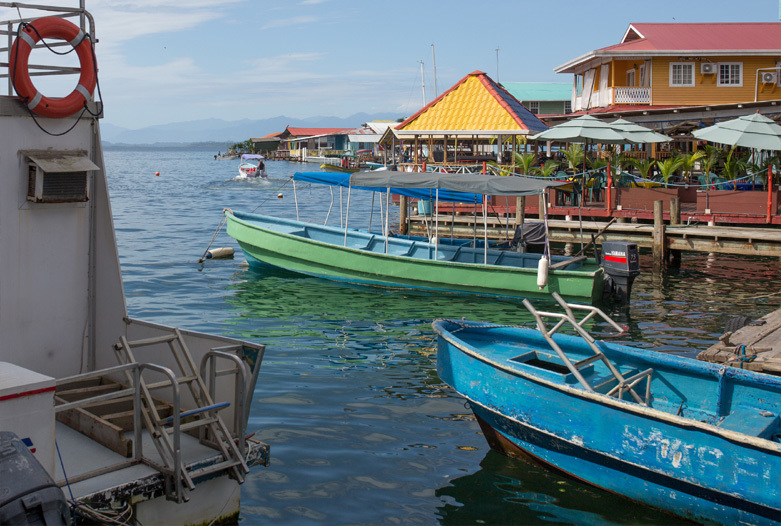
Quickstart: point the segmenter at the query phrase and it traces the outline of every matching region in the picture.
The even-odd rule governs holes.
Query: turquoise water
[[[235,259],[198,262],[216,231],[224,207],[295,218],[294,193],[288,176],[295,171],[316,170],[314,165],[268,162],[269,181],[236,180],[238,161],[214,161],[212,151],[108,150],[105,155],[128,306],[132,317],[250,340],[268,345],[255,393],[249,427],[256,437],[271,444],[272,466],[255,468],[242,487],[242,521],[246,524],[665,524],[678,520],[663,513],[490,451],[463,400],[437,378],[431,320],[440,317],[468,318],[506,323],[529,323],[531,319],[520,302],[345,285],[281,272],[259,272],[248,268],[235,242],[222,231],[213,245],[237,248]],[[646,264],[635,286],[632,305],[610,312],[630,333],[621,340],[656,351],[692,356],[719,338],[730,315],[760,316],[779,306],[776,284],[781,276],[778,260],[685,254],[681,270],[655,274]],[[300,186],[295,194],[302,206],[302,219],[324,220],[331,198],[329,190]],[[368,200],[350,217],[351,226],[368,227]],[[333,211],[330,224],[339,224],[339,211]],[[373,215],[374,227],[379,226],[378,207]],[[643,253],[641,264],[651,259]]]

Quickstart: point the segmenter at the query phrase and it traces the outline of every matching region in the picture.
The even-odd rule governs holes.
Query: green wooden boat
[[[485,238],[482,247],[473,248],[472,240],[431,242],[427,240],[389,236],[358,229],[327,226],[276,217],[226,210],[228,234],[237,240],[252,267],[275,267],[311,276],[359,284],[522,298],[549,298],[553,291],[572,301],[592,303],[602,299],[606,280],[605,268],[593,259],[530,253],[523,253],[489,248]],[[453,200],[474,199],[474,195],[535,195],[558,183],[517,177],[501,177],[476,174],[458,175],[448,174],[383,172],[361,172],[348,176],[341,174],[337,183],[353,188],[409,195],[417,189],[433,189],[438,198],[446,194]],[[328,184],[329,174],[313,173],[314,179],[305,179],[306,174],[295,174],[294,178]],[[625,250],[623,258],[627,262],[629,252]],[[607,275],[608,284],[615,277]],[[388,231],[387,214],[384,231]]]
[[[484,258],[486,251],[465,246],[442,245],[400,238],[390,238],[364,231],[338,228],[248,213],[227,211],[227,233],[237,240],[252,267],[277,267],[307,275],[353,283],[515,297],[520,298],[549,297],[553,291],[577,301],[590,302],[602,297],[603,269],[594,261],[553,256],[552,263],[573,259],[572,263],[549,273],[547,284],[541,291],[537,285],[538,267],[541,255],[489,249],[487,263]]]

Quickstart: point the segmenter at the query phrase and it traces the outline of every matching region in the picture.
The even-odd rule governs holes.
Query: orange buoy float
[[[43,117],[61,118],[70,116],[82,109],[91,98],[97,84],[96,68],[91,45],[88,37],[79,27],[67,20],[57,17],[44,17],[23,26],[9,53],[9,69],[16,92],[26,99],[26,104],[31,111]],[[35,88],[29,73],[29,56],[35,45],[43,38],[55,38],[67,41],[74,48],[79,59],[81,72],[77,86],[69,95],[63,98],[50,98],[43,95]]]
[[[155,171],[155,176],[159,176],[160,174],[160,173],[158,170],[156,173]]]

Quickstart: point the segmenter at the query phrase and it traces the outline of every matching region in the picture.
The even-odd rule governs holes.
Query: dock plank
[[[756,321],[733,332],[725,333],[718,342],[702,352],[696,357],[700,360],[715,363],[722,363],[745,369],[777,375],[781,375],[781,308],[770,313]]]

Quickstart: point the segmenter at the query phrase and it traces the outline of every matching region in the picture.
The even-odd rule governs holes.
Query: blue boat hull
[[[606,490],[694,520],[721,523],[775,524],[781,521],[781,444],[778,440],[778,406],[781,402],[781,380],[734,369],[724,370],[710,364],[636,350],[611,357],[623,367],[654,363],[653,402],[650,407],[586,390],[568,380],[567,374],[542,370],[536,375],[536,361],[514,362],[513,357],[543,348],[540,333],[526,329],[498,329],[481,333],[473,342],[486,347],[477,349],[463,332],[456,331],[457,323],[438,320],[434,327],[440,335],[438,347],[438,370],[440,378],[468,399],[491,447],[510,456],[524,456]],[[771,415],[760,422],[770,427],[756,431],[765,438],[730,431],[726,418],[740,419],[741,414],[755,415],[745,404],[767,399]],[[728,415],[710,414],[703,407],[710,402],[731,408]],[[556,336],[562,346],[579,346],[576,338]],[[686,406],[674,398],[677,393],[691,404],[686,410],[675,410]],[[692,418],[680,416],[691,407]],[[618,351],[629,349],[623,346],[608,345]],[[750,429],[750,418],[743,423]],[[508,334],[518,338],[509,342]]]

